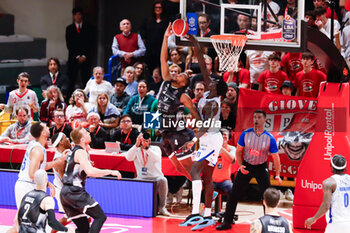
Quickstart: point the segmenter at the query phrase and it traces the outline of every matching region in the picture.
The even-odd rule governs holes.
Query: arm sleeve
[[[49,209],[48,211],[47,209],[48,217],[48,225],[53,229],[57,231],[62,231],[67,232],[68,230],[68,228],[64,226],[58,221],[57,221],[55,217],[55,213],[53,209]]]
[[[35,105],[40,111],[39,103],[38,102],[38,98],[35,92],[34,91],[34,95],[33,99],[34,98]]]
[[[275,139],[271,134],[270,137],[270,152],[271,154],[278,153],[278,147]]]
[[[156,160],[161,160],[162,154],[161,149],[157,146],[150,146],[146,152],[150,154],[151,155],[153,155],[151,156],[158,159]]]
[[[138,49],[133,52],[135,58],[136,57],[141,57],[145,55],[146,49],[143,41],[140,35],[138,35]]]
[[[137,147],[135,145],[131,147],[127,152],[125,156],[125,158],[129,161],[133,161],[135,159],[137,151]]]
[[[83,91],[88,95],[90,91],[90,87],[92,79],[90,79],[87,83],[85,89]]]
[[[128,114],[132,113],[131,112],[131,106],[133,105],[134,99],[132,98],[130,98],[128,103],[124,111],[123,115]]]
[[[243,147],[245,147],[245,143],[244,140],[246,132],[245,130],[243,133],[242,131],[242,135],[241,133],[238,143],[238,145],[239,145]]]
[[[40,112],[39,117],[40,121],[46,123],[47,123],[49,119],[48,112],[48,101],[43,101],[41,104]]]
[[[13,130],[14,125],[10,125],[1,135],[1,137],[10,137],[10,133],[12,129]]]
[[[46,90],[48,86],[48,85],[45,79],[45,76],[41,77],[40,81],[40,85],[42,90]]]
[[[118,55],[119,57],[123,57],[125,53],[125,52],[120,50],[119,47],[119,45],[117,40],[114,36],[112,47],[112,51],[113,55]]]
[[[264,80],[265,76],[264,78],[264,72],[260,74],[257,80],[258,83],[260,84],[264,84]]]
[[[101,127],[97,135],[95,137],[95,132],[93,133],[90,132],[91,142],[91,147],[95,149],[105,149],[105,145],[104,142],[107,141],[108,141],[108,136],[104,129]]]

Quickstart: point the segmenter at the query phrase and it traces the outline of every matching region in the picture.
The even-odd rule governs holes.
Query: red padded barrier
[[[350,162],[350,145],[349,138],[350,134],[349,101],[349,83],[339,84],[341,83],[329,83],[323,82],[320,87],[317,109],[318,113],[317,118],[316,131],[299,167],[295,189],[293,212],[293,224],[295,228],[304,228],[304,223],[306,219],[313,216],[317,211],[322,201],[323,194],[322,187],[322,181],[332,175],[330,165],[330,158],[335,154],[343,154]],[[321,217],[312,227],[312,229],[324,229],[326,225],[325,217]]]

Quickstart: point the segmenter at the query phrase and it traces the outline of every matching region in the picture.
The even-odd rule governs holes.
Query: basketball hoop
[[[232,70],[235,72],[239,71],[238,70],[238,65],[239,57],[244,47],[247,40],[247,37],[244,35],[214,35],[210,37],[212,43],[218,55],[219,59],[219,70],[223,71],[227,71]]]

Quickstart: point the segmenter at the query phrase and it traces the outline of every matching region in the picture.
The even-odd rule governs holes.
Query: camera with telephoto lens
[[[143,139],[148,140],[150,138],[150,134],[146,131],[144,131],[142,132],[143,136]]]

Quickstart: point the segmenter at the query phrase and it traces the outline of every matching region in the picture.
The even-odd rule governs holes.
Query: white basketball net
[[[237,72],[238,70],[238,65],[239,57],[245,45],[247,38],[246,36],[240,35],[215,35],[210,37],[213,45],[217,53],[219,60],[219,70],[222,71],[228,71],[233,70],[233,72]]]

